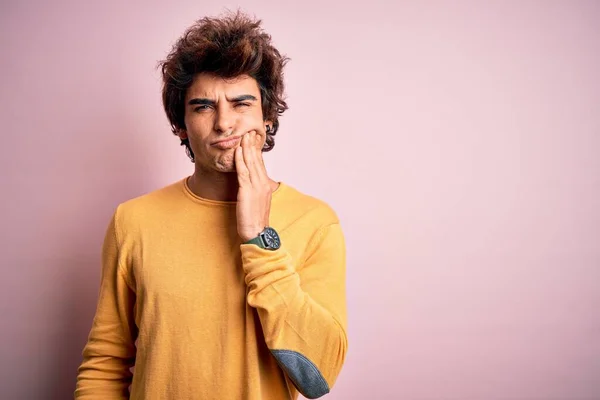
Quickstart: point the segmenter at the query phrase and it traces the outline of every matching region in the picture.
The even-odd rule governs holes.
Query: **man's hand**
[[[239,186],[237,198],[237,231],[243,242],[253,239],[269,225],[269,217],[272,193],[270,181],[264,163],[261,150],[265,139],[265,131],[253,130],[242,136],[241,144],[235,151],[235,161]]]

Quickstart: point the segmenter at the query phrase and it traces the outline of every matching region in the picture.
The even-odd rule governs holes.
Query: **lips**
[[[223,150],[230,149],[236,147],[239,143],[241,139],[241,137],[237,136],[236,137],[232,137],[215,142],[211,145],[213,146]]]

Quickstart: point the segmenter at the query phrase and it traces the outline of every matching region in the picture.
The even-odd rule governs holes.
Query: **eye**
[[[200,112],[203,111],[210,109],[210,106],[208,105],[201,105],[199,106],[194,108],[195,113],[196,112]]]
[[[241,106],[242,107],[248,107],[251,105],[248,103],[236,103],[235,106],[237,108]]]

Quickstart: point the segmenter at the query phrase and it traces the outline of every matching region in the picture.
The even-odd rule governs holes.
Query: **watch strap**
[[[245,242],[244,244],[253,244],[259,246],[259,247],[264,249],[267,247],[263,241],[261,235],[259,234],[258,236]]]

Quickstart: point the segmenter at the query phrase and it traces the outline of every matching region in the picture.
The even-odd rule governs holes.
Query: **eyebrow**
[[[191,105],[214,105],[215,101],[211,99],[205,98],[196,98],[189,100],[188,104]],[[244,95],[240,95],[233,98],[226,99],[230,102],[234,102],[249,101],[247,100],[253,101],[257,101],[257,98],[255,96],[248,94],[242,94]]]

